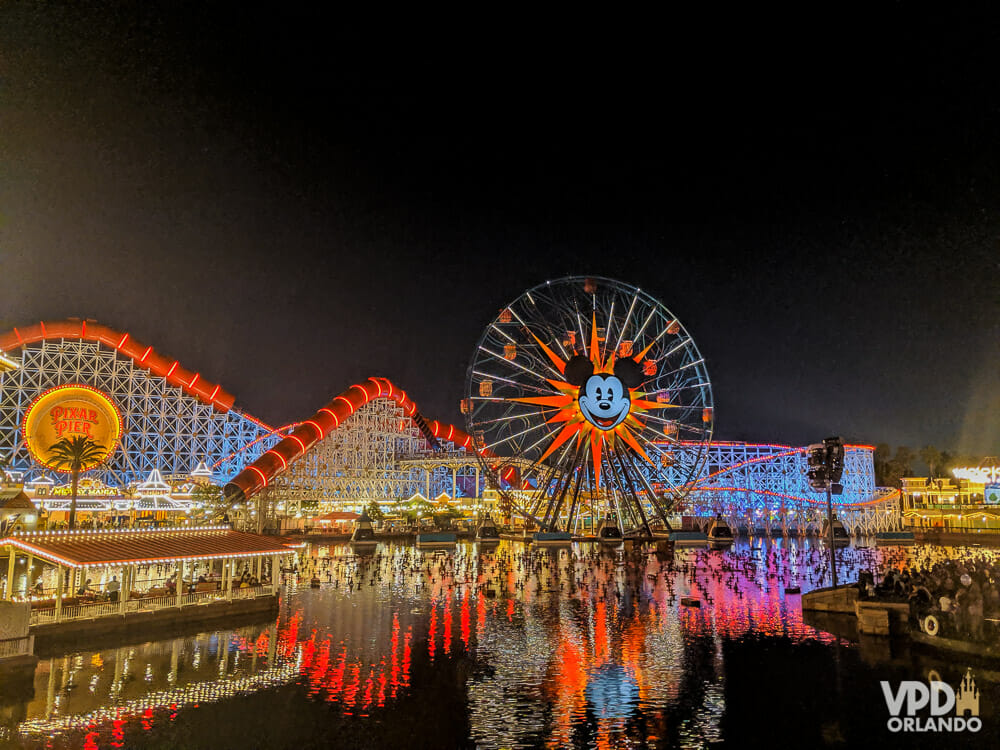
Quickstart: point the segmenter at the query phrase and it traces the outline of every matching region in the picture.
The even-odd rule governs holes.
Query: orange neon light
[[[352,385],[344,394],[336,396],[330,405],[320,408],[316,414],[325,413],[332,417],[335,423],[334,427],[339,427],[343,418],[352,414],[360,407],[351,400],[349,393],[353,388],[360,389],[365,395],[365,404],[377,397],[389,398],[402,407],[406,416],[413,418],[418,411],[416,403],[409,399],[405,391],[398,388],[387,378],[371,377],[363,384]],[[447,426],[447,440],[453,442],[461,440],[461,447],[470,451],[474,439],[453,425],[446,425],[436,420],[427,424],[434,437],[442,437]],[[303,424],[308,424],[313,427],[317,435],[317,441],[328,435],[314,418],[301,423],[295,423],[272,431],[216,463],[213,468],[274,433]],[[268,451],[276,454],[282,462],[283,470],[308,451],[304,438],[290,433],[287,437],[298,443],[299,452],[287,459],[275,449]],[[349,412],[342,418],[336,410],[336,401],[345,401]],[[260,468],[252,464],[245,467],[244,472],[252,468],[260,475]],[[375,396],[366,389],[368,384],[374,385],[376,389]],[[248,495],[256,491],[255,486],[246,488]],[[484,448],[481,452],[484,456],[493,454]],[[308,446],[315,445],[315,441],[310,440]],[[244,481],[250,481],[243,477]]]
[[[278,457],[281,462],[283,470],[287,470],[287,463],[283,456],[274,449],[270,449],[263,455],[272,454]]]
[[[300,448],[300,453],[305,453],[306,447],[303,441],[296,435],[293,434],[288,436],[291,440],[292,439],[299,444]]]
[[[127,341],[129,339],[129,335],[126,331],[126,333],[124,333],[117,346],[119,349],[124,346],[124,345]]]
[[[179,365],[179,361],[175,360],[175,361],[171,366],[166,374],[166,377],[171,377]]]
[[[83,320],[81,324],[81,336],[82,338],[86,338],[86,320]]]
[[[264,487],[267,487],[268,483],[267,477],[265,475],[260,469],[253,465],[250,465],[248,468],[254,471],[261,478]]]
[[[825,505],[825,501],[766,490],[744,487],[707,487],[705,488],[698,488],[694,491],[721,491],[744,492],[769,496],[800,502],[804,502],[816,505]],[[894,497],[899,491],[897,490],[888,495],[871,500],[859,502],[847,502],[839,503],[834,500],[833,504],[839,507],[856,507],[879,504]]]
[[[199,379],[200,375],[199,373],[195,373],[190,382],[188,385],[189,388],[193,388]]]
[[[139,361],[141,363],[145,363],[146,360],[153,350],[153,346],[149,346]]]
[[[216,385],[209,397],[209,401],[214,401],[215,398],[221,388],[221,385]]]
[[[21,430],[24,442],[34,460],[53,471],[69,474],[69,469],[55,464],[52,459],[52,446],[59,437],[73,435],[88,435],[105,448],[98,460],[81,468],[84,472],[106,461],[116,450],[122,434],[122,418],[117,406],[106,393],[93,387],[80,384],[65,384],[48,389],[39,395],[29,406],[22,421]],[[79,416],[64,416],[65,412],[74,413],[78,411]]]
[[[674,408],[671,404],[645,399],[647,394],[629,387],[629,411],[624,420],[607,429],[607,438],[602,434],[606,429],[596,425],[582,413],[577,398],[579,387],[565,380],[547,379],[553,390],[553,395],[512,398],[506,400],[536,406],[543,410],[554,409],[556,413],[546,421],[552,423],[565,422],[564,426],[552,440],[540,460],[543,460],[574,437],[579,447],[589,440],[595,486],[600,486],[602,454],[616,445],[615,440],[619,439],[640,455],[646,457],[636,438],[646,424],[640,417],[645,413],[655,409]],[[584,350],[592,365],[592,373],[612,373],[615,360],[615,351],[603,356],[600,347],[601,338],[594,311],[592,315],[589,348]],[[638,364],[642,361],[655,344],[655,340],[631,358]],[[557,369],[565,375],[565,362],[552,352],[550,358]],[[655,374],[655,362],[650,360],[645,363],[652,366]],[[531,333],[538,343],[542,343],[539,338]]]

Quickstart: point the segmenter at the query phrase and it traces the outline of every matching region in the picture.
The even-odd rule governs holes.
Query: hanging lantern
[[[571,330],[566,332],[566,336],[563,340],[563,346],[568,349],[574,349],[576,345],[576,331]]]
[[[677,434],[678,430],[676,423],[671,421],[664,424],[663,429],[664,434],[668,436],[673,436]]]
[[[623,340],[619,346],[619,350],[618,354],[619,358],[623,358],[632,356],[633,352],[633,346],[634,342],[631,340]]]
[[[657,366],[655,361],[646,359],[643,363],[643,373],[647,376],[654,376],[657,371]]]
[[[713,417],[713,408],[709,407],[703,409],[702,418],[703,422],[708,423],[712,421]]]
[[[504,358],[511,361],[515,359],[517,355],[517,348],[515,344],[506,344],[504,347]]]
[[[500,313],[498,319],[500,323],[510,323],[512,320],[512,313],[509,308],[504,308]]]
[[[657,403],[670,403],[670,396],[669,391],[662,390],[657,393]]]
[[[460,400],[460,409],[462,414],[468,414],[472,412],[472,398],[465,398]]]
[[[670,323],[666,329],[668,334],[673,335],[677,334],[680,329],[680,324],[676,319]]]
[[[587,294],[592,294],[596,293],[597,289],[597,285],[595,281],[591,278],[587,278],[584,283],[584,289]]]
[[[479,385],[479,392],[480,396],[485,397],[491,396],[492,392],[493,383],[489,380],[482,380]]]
[[[665,468],[673,466],[675,462],[672,456],[666,453],[662,453],[660,459],[661,466]]]

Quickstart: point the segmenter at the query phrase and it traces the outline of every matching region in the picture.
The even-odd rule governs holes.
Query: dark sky
[[[923,16],[902,2],[853,17],[747,17],[576,19],[572,25],[518,17],[362,25],[319,11],[206,3],[10,4],[0,9],[0,322],[8,326],[69,316],[88,317],[125,330],[231,390],[242,408],[274,424],[302,418],[359,378],[383,374],[408,390],[427,416],[460,423],[465,370],[479,334],[501,307],[533,285],[568,274],[604,274],[648,289],[683,320],[707,359],[717,406],[717,437],[803,444],[834,433],[865,442],[927,444],[978,455],[1000,453],[998,314],[1000,287],[1000,90],[996,75],[997,28],[987,18]]]

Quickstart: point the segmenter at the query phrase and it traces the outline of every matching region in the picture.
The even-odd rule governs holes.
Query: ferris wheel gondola
[[[502,309],[481,336],[470,364],[462,407],[482,465],[493,487],[499,491],[504,512],[516,514],[548,531],[576,531],[580,517],[601,519],[612,513],[625,533],[649,535],[657,524],[669,527],[668,516],[698,475],[706,459],[714,421],[712,394],[704,360],[691,336],[676,317],[653,297],[637,288],[606,278],[569,277],[534,287]]]

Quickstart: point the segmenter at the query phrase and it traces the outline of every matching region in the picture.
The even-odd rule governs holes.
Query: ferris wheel
[[[610,515],[623,531],[649,535],[655,525],[669,526],[667,517],[698,476],[706,459],[714,422],[712,392],[703,357],[685,327],[662,303],[636,287],[606,278],[568,277],[534,287],[502,309],[480,337],[469,367],[462,408],[482,467],[492,487],[499,490],[503,512],[515,512],[548,531],[576,531],[580,518],[602,519]]]

